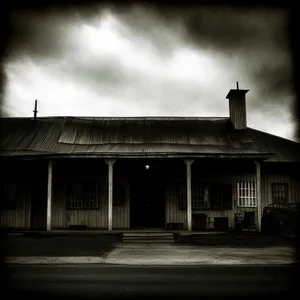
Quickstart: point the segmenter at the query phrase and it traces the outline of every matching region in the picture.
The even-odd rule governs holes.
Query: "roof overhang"
[[[109,158],[113,158],[117,159],[120,158],[124,159],[141,158],[153,159],[180,158],[182,159],[187,158],[204,158],[227,159],[248,159],[265,160],[273,156],[275,153],[249,153],[245,154],[231,153],[202,153],[204,154],[198,153],[153,153],[149,154],[145,153],[134,153],[136,154],[129,153],[113,154],[109,153],[93,154],[80,153],[74,154],[28,154],[24,155],[20,154],[16,155],[6,155],[0,154],[0,157],[5,158],[18,158],[23,160],[52,159],[74,159],[78,158],[85,159],[97,159],[101,158],[104,159]]]

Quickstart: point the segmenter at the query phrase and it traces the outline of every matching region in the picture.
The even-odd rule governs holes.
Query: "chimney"
[[[34,117],[32,118],[37,119],[37,111],[38,113],[37,108],[37,100],[35,100],[35,105],[33,113],[34,111]]]
[[[225,99],[229,99],[229,103],[230,119],[233,125],[234,129],[245,129],[247,128],[246,115],[246,109],[245,94],[250,90],[240,89],[239,90],[239,85],[237,81],[237,88],[235,89],[231,89],[227,95]]]

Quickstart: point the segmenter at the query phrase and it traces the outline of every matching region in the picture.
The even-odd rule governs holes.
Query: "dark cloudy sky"
[[[293,116],[293,103],[295,96],[292,87],[292,65],[287,34],[288,14],[283,10],[199,6],[169,7],[162,9],[151,6],[135,4],[127,7],[109,6],[87,6],[38,10],[15,10],[9,16],[11,28],[4,64],[5,80],[3,111],[5,116],[31,116],[35,98],[39,101],[39,116],[175,116],[229,116],[228,102],[225,98],[229,90],[235,87],[238,80],[240,88],[251,90],[247,93],[247,122],[249,127],[269,132],[290,139],[295,139],[296,122]]]

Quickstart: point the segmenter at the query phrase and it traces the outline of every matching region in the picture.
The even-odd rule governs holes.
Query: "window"
[[[16,209],[17,205],[17,187],[16,183],[10,182],[5,182],[1,184],[1,208],[4,209]]]
[[[280,203],[285,204],[283,203],[288,203],[288,185],[283,183],[273,183],[272,186],[272,203]]]
[[[212,210],[232,209],[232,185],[230,184],[212,184],[211,183],[209,192],[210,198],[210,206]]]
[[[256,186],[255,182],[238,182],[237,185],[237,190],[238,206],[241,207],[255,207],[257,206],[256,199]]]
[[[208,208],[208,186],[204,184],[200,183],[195,183],[192,187],[192,209],[203,209]]]
[[[192,183],[192,209],[206,209],[209,207],[208,196],[208,187],[206,184],[200,183]],[[180,195],[179,204],[179,208],[182,209],[186,209],[187,207],[187,194],[186,183],[182,183],[180,189],[179,193]]]
[[[99,184],[97,183],[90,183],[87,182],[83,183],[74,183],[69,186],[68,196],[67,209],[72,210],[72,209],[76,210],[81,209],[87,210],[88,209],[98,209],[99,207]]]

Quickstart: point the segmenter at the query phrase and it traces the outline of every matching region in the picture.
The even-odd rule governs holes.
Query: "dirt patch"
[[[39,236],[35,237],[7,237],[3,239],[4,256],[104,256],[111,251],[120,240],[119,235],[98,235],[96,236],[92,236],[70,237],[66,236],[50,237],[44,237]]]

